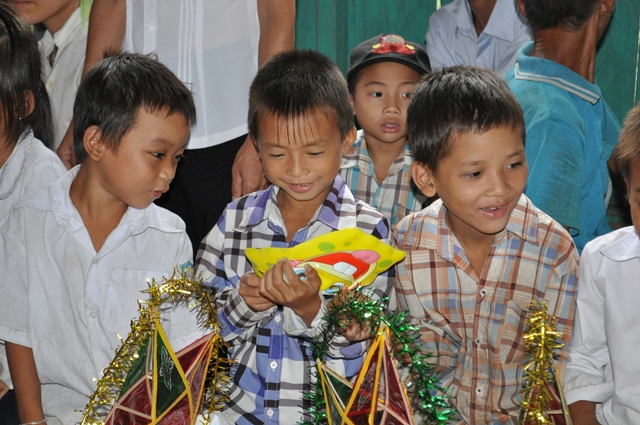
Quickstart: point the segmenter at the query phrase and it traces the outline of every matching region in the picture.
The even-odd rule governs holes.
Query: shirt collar
[[[71,41],[76,35],[78,27],[82,26],[82,22],[80,14],[80,8],[76,8],[59,31],[56,32],[53,36],[53,40],[56,46],[60,49]]]
[[[640,239],[635,231],[631,231],[620,239],[618,239],[609,245],[601,249],[601,254],[613,261],[620,262],[636,258],[640,258]]]
[[[356,225],[356,209],[353,196],[341,176],[337,175],[326,198],[315,213],[309,224],[318,221],[335,230],[346,227],[352,227]],[[239,207],[247,211],[239,225],[234,228],[235,231],[245,231],[267,220],[270,226],[281,232],[284,224],[277,202],[277,195],[280,189],[272,184],[268,189],[259,192],[253,200]]]
[[[516,20],[522,20],[522,17],[517,12],[515,0],[497,0],[489,20],[482,34],[486,34],[492,37],[510,42],[515,41],[517,36],[516,25],[508,25],[504,23],[512,23]],[[467,0],[459,0],[460,6],[456,18],[456,24],[460,32],[473,39],[478,39],[473,22],[471,9]]]
[[[50,185],[48,189],[50,194],[51,206],[54,216],[59,225],[68,229],[72,232],[74,232],[84,228],[84,224],[78,211],[70,198],[70,188],[79,171],[81,166],[79,165],[73,168],[63,176]],[[168,221],[165,216],[158,214],[158,207],[152,204],[143,209],[139,209],[128,207],[118,226],[114,232],[122,228],[125,235],[136,235],[142,233],[148,228],[154,228],[167,233],[173,233],[181,230],[177,228]]]
[[[15,190],[21,178],[20,178],[25,169],[24,164],[29,154],[31,147],[35,140],[32,131],[29,130],[24,132],[14,147],[14,149],[5,163],[0,169],[0,200],[4,199],[11,195]]]
[[[529,42],[522,47],[517,55],[517,60],[514,70],[514,78],[520,80],[534,81],[553,85],[583,99],[593,104],[597,103],[601,97],[601,90],[597,84],[592,84],[581,76],[570,69],[556,62],[542,58],[530,56],[531,51],[533,47],[533,42]]]
[[[372,160],[367,148],[363,130],[359,130],[356,141],[352,146],[349,153],[342,156],[341,169],[353,168],[357,166],[362,174],[371,177],[375,177],[375,168]],[[413,152],[408,144],[405,144],[402,152],[393,162],[388,173],[389,175],[393,175],[397,174],[404,169],[405,165],[408,166],[413,162],[414,156]]]

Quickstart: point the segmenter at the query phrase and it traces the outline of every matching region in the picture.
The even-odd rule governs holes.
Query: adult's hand
[[[243,145],[239,150],[235,158],[232,168],[232,198],[235,199],[257,190],[267,188],[268,182],[264,175],[262,167],[256,147],[251,136],[249,134]]]
[[[57,153],[63,163],[67,169],[69,169],[76,165],[76,164],[73,146],[73,121],[72,121],[62,141],[57,150]]]

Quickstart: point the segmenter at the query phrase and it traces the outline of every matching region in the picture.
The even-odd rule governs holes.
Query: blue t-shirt
[[[569,230],[580,253],[588,241],[611,231],[606,214],[605,198],[609,185],[609,177],[607,163],[617,142],[620,123],[602,97],[598,84],[591,84],[581,76],[557,62],[529,56],[534,43],[527,43],[518,53],[516,64],[507,77],[507,81],[521,104],[524,114],[526,126],[526,152],[529,165],[529,176],[525,192],[535,205]]]

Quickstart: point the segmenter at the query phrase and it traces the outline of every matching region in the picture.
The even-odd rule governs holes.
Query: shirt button
[[[154,31],[155,28],[154,25],[150,24],[146,26],[146,28],[147,32],[151,32]]]
[[[485,296],[486,294],[486,290],[484,289],[483,288],[480,292],[482,296]]]
[[[266,413],[267,413],[267,416],[271,418],[274,414],[273,410],[272,409],[268,409]]]
[[[271,369],[274,370],[278,367],[278,365],[276,361],[272,361],[270,364]]]
[[[481,342],[480,339],[476,339],[476,341],[475,341],[477,345],[480,345]]]
[[[281,320],[281,317],[278,315],[275,316],[275,320],[278,324]]]
[[[482,388],[478,387],[476,390],[476,391],[478,394],[482,394],[483,391]]]
[[[97,317],[97,313],[93,311],[92,310],[89,314],[89,315],[91,318],[95,318]]]

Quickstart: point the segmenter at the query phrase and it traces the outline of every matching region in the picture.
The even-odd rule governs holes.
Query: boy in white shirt
[[[612,424],[640,424],[640,387],[637,382],[640,370],[636,356],[640,343],[640,316],[638,312],[640,260],[640,106],[636,106],[628,114],[613,155],[618,169],[625,179],[633,226],[622,228],[597,238],[586,244],[581,257],[574,332],[570,348],[570,361],[567,367],[565,385],[566,395],[573,423],[583,425]]]
[[[28,2],[15,0],[11,0],[11,4],[22,21],[31,25],[41,24],[46,30],[39,42],[43,72],[43,78],[51,103],[54,136],[52,150],[56,150],[60,144],[68,128],[72,118],[74,98],[81,79],[85,56],[87,40],[87,24],[82,22],[80,10],[80,0],[32,0]]]
[[[66,425],[79,422],[80,415],[96,385],[93,379],[99,378],[121,343],[118,337],[128,335],[131,320],[138,315],[138,300],[147,298],[139,292],[147,288],[147,279],[170,276],[175,266],[190,262],[193,253],[182,219],[152,203],[169,189],[195,118],[195,109],[191,93],[165,66],[147,56],[132,54],[121,54],[104,59],[90,71],[80,86],[74,107],[74,140],[78,166],[50,185],[23,198],[0,223],[0,269],[5,273],[0,283],[3,299],[0,315],[0,339],[5,342],[21,423]],[[185,309],[173,309],[163,313],[163,325],[176,351],[201,336],[195,318]]]

